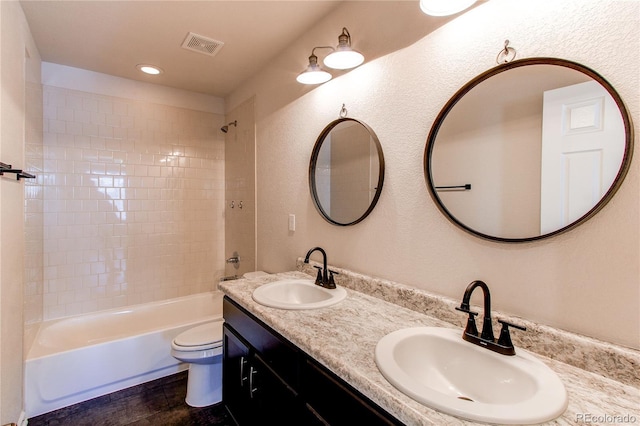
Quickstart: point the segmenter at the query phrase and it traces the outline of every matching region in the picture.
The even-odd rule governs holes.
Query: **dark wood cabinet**
[[[247,407],[251,399],[249,393],[249,363],[250,350],[248,345],[233,333],[228,330],[225,325],[223,332],[223,399],[229,411],[232,412],[235,419],[238,424],[251,424],[253,419],[251,417],[253,410],[248,410]]]
[[[225,323],[224,328],[223,389],[223,400],[229,412],[240,426],[263,424],[296,425],[350,425],[356,424],[379,425],[403,425],[399,421],[305,353],[229,298],[225,297],[223,306]]]
[[[322,415],[327,424],[348,426],[359,425],[396,425],[403,424],[393,417],[330,371],[312,359],[308,358],[304,362],[303,381],[303,393],[309,405]]]

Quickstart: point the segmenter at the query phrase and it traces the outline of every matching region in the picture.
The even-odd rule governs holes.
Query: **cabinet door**
[[[294,389],[285,382],[262,357],[229,327],[225,323],[224,330],[223,387],[223,400],[228,410],[238,425],[243,426],[264,425],[271,424],[297,426],[303,425],[307,426],[326,425],[302,400]],[[290,368],[297,368],[294,364]]]
[[[223,400],[227,409],[238,424],[251,424],[253,410],[249,409],[250,400],[249,395],[249,379],[250,367],[249,363],[250,351],[249,347],[229,329],[225,324],[223,330],[224,345],[223,356]]]
[[[293,389],[258,355],[254,355],[250,368],[251,396],[256,412],[260,412],[259,422],[254,424],[296,426],[303,426],[327,425],[316,416]]]
[[[304,389],[304,397],[312,410],[324,419],[331,426],[351,426],[355,425],[380,426],[403,425],[400,421],[396,419],[354,388],[340,379],[331,372],[310,359],[307,359],[304,365],[303,377]]]

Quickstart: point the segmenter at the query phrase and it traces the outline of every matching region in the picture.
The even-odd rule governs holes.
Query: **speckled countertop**
[[[393,331],[408,327],[427,326],[456,327],[446,316],[453,301],[442,300],[435,304],[445,308],[444,319],[423,314],[434,310],[417,311],[383,300],[378,293],[374,296],[349,288],[355,281],[371,293],[380,292],[380,285],[363,285],[367,277],[341,272],[339,284],[347,288],[348,296],[343,302],[326,308],[300,311],[269,308],[252,301],[252,291],[265,283],[287,278],[314,278],[304,272],[293,271],[258,278],[221,282],[220,289],[275,330],[407,425],[437,425],[476,424],[437,411],[419,403],[397,390],[381,375],[374,361],[374,349],[380,338]],[[569,395],[569,405],[563,416],[544,424],[553,425],[597,424],[621,424],[620,419],[626,424],[640,424],[640,391],[633,377],[625,383],[541,355],[535,354],[559,375]],[[621,368],[630,367],[635,370],[637,366],[637,353],[623,351],[623,356],[615,356],[614,364],[623,364]],[[298,265],[299,269],[305,270],[309,265]],[[514,338],[514,343],[518,349],[518,343]]]

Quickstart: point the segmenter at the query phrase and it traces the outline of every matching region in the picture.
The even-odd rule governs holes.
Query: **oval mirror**
[[[633,143],[633,129],[630,116],[617,92],[605,79],[591,69],[570,61],[551,58],[534,58],[519,60],[500,65],[476,77],[460,89],[448,102],[437,117],[428,137],[424,157],[425,175],[430,193],[439,208],[452,222],[466,231],[482,238],[505,242],[526,242],[552,236],[576,227],[597,213],[612,197],[622,182],[631,162]]]
[[[332,224],[346,226],[358,223],[368,216],[378,201],[384,181],[384,159],[381,145],[374,131],[363,122],[349,118],[340,118],[327,125],[318,137],[312,152],[309,169],[309,181],[312,198],[315,206],[321,215]]]

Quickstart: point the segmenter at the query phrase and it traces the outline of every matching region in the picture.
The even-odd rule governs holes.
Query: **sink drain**
[[[474,400],[470,398],[463,396],[459,396],[456,398],[467,401],[474,402]]]

